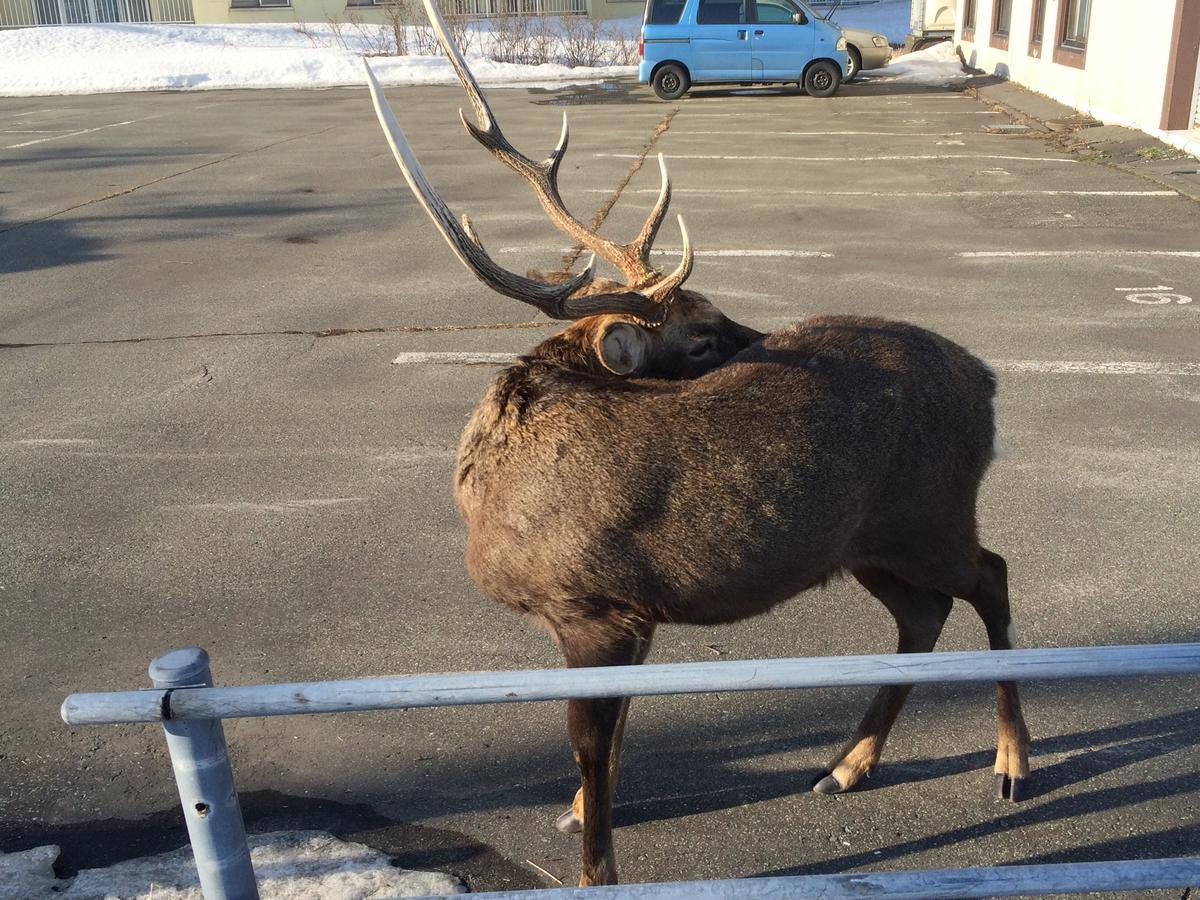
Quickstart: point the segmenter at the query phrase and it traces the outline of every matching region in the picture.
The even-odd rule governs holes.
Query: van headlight
[[[875,47],[880,48],[884,47],[888,45],[887,39],[882,36],[877,35],[873,37],[872,41]]]
[[[844,36],[841,36],[837,42],[836,46],[836,50],[841,51],[845,51],[847,48],[847,44],[846,40]]]

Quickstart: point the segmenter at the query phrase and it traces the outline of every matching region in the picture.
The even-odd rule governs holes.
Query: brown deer
[[[533,162],[509,144],[431,0],[424,0],[426,12],[472,103],[479,125],[462,120],[470,134],[529,183],[556,227],[622,272],[623,282],[594,277],[591,264],[580,274],[556,279],[506,272],[488,256],[468,219],[459,225],[424,175],[368,67],[367,74],[378,115],[409,185],[459,259],[489,287],[572,323],[498,375],[467,425],[459,447],[454,496],[468,529],[467,568],[483,593],[527,615],[548,630],[571,667],[642,663],[659,623],[714,624],[752,617],[840,572],[850,572],[896,618],[900,653],[932,651],[956,596],[970,602],[984,622],[992,650],[1013,647],[1005,560],[978,544],[975,513],[979,485],[994,454],[993,372],[953,342],[914,326],[872,318],[819,315],[766,336],[733,322],[701,295],[681,287],[692,270],[693,252],[682,218],[683,259],[670,275],[649,264],[650,247],[667,212],[671,191],[664,163],[659,197],[635,241],[620,245],[587,228],[563,206],[556,179],[568,138],[565,118],[559,145],[545,162]],[[562,831],[583,831],[581,885],[617,883],[611,809],[628,698],[570,701],[567,724],[582,783],[571,808],[558,818]],[[847,791],[874,767],[910,687],[881,687],[850,740],[813,784],[820,794]],[[997,797],[1017,801],[1027,788],[1029,739],[1014,683],[998,683]]]

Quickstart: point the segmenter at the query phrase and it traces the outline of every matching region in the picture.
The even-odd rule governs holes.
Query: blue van
[[[680,98],[693,84],[735,83],[740,84],[799,83],[811,96],[826,97],[836,93],[848,70],[847,44],[841,30],[796,0],[647,0],[640,45],[639,82],[651,84],[657,96],[668,101]]]

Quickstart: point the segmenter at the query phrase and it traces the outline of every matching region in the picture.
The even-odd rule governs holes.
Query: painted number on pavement
[[[1187,304],[1192,302],[1192,297],[1175,292],[1173,287],[1162,285],[1152,287],[1130,288],[1114,288],[1119,293],[1123,293],[1128,301],[1140,305],[1154,305]]]

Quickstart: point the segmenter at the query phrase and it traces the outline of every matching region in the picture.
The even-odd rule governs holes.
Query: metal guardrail
[[[222,688],[213,687],[207,653],[198,647],[171,651],[151,663],[152,690],[71,694],[61,706],[63,720],[74,725],[162,722],[205,900],[259,897],[220,720],[230,718],[607,697],[874,685],[1078,678],[1200,673],[1200,643],[786,659],[431,675]],[[509,900],[607,900],[708,898],[859,897],[913,898],[986,897],[1200,886],[1200,857],[985,868],[786,877],[490,893],[477,896]]]

